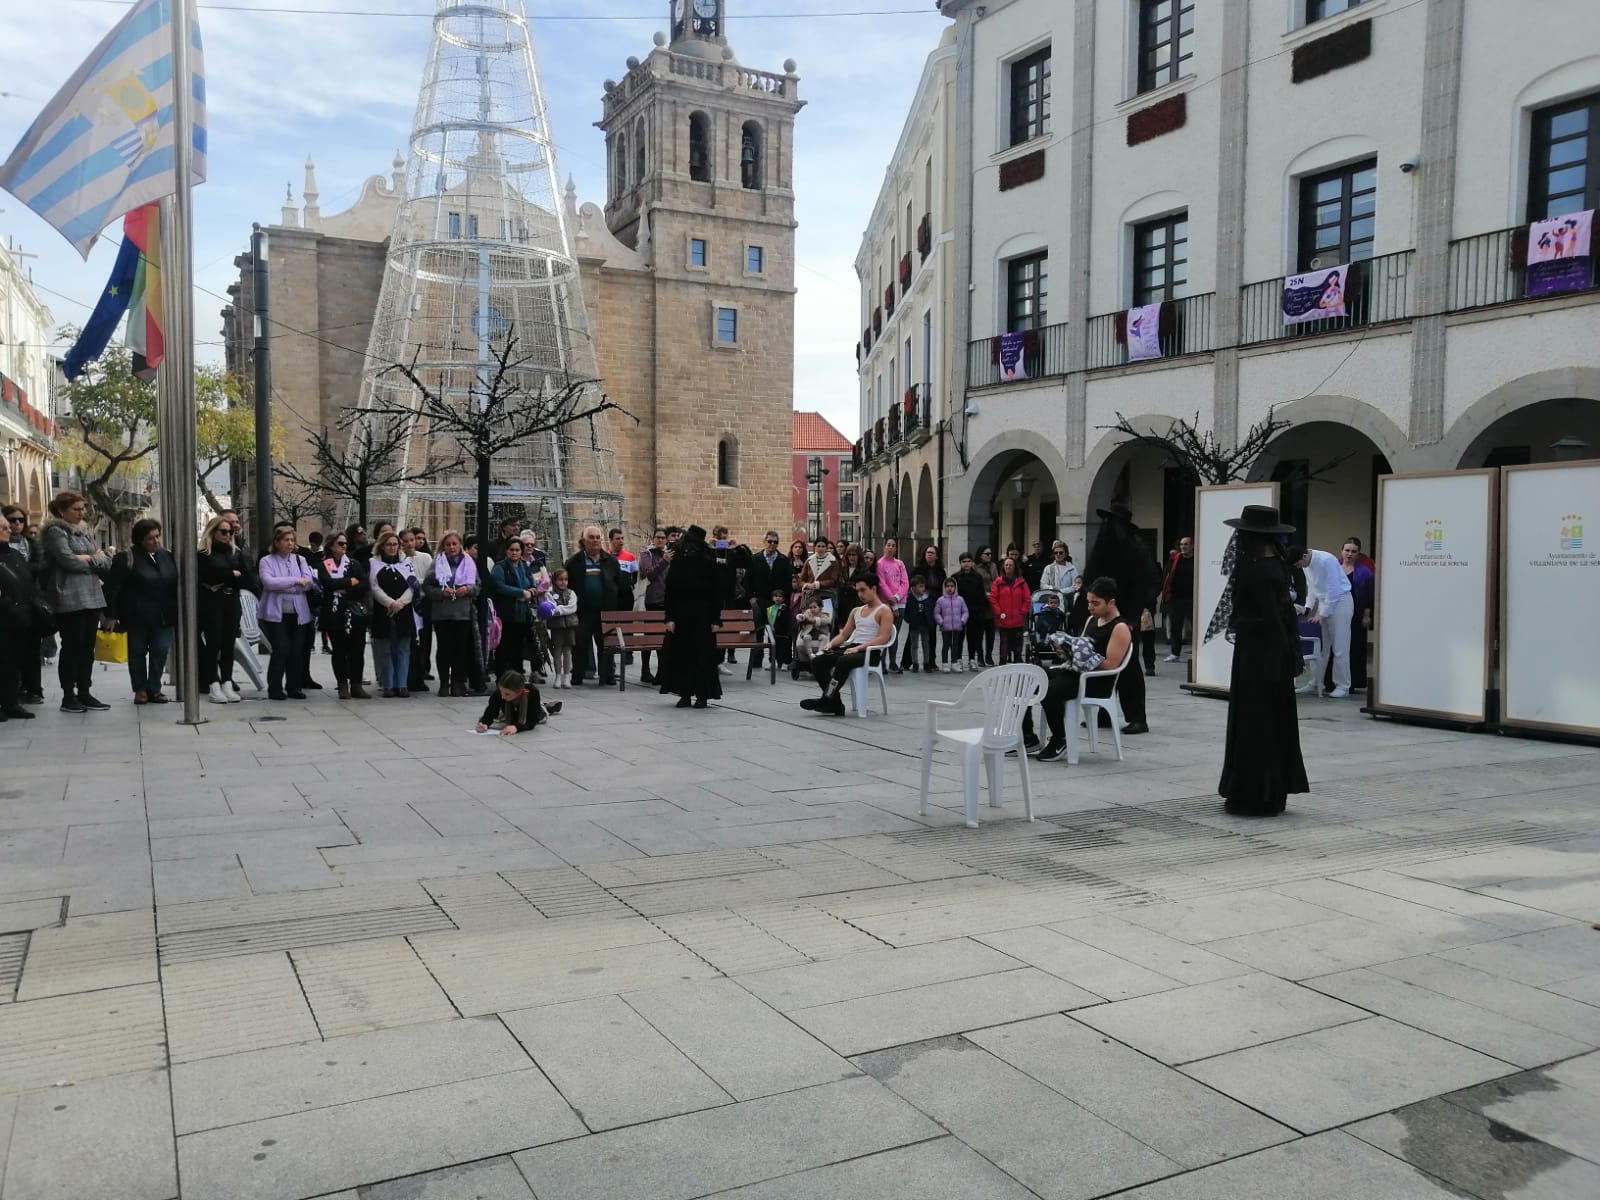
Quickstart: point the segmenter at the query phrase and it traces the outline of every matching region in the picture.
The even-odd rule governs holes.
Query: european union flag
[[[138,0],[53,98],[0,169],[0,185],[64,235],[86,258],[101,231],[123,214],[176,192],[173,115],[174,70],[171,51],[173,4],[195,0]],[[206,172],[205,88],[199,28],[193,26],[191,63],[194,129],[193,179],[202,182]]]
[[[64,358],[63,366],[64,374],[69,381],[77,379],[89,363],[97,360],[104,351],[129,307],[138,275],[142,255],[140,249],[131,238],[124,238],[108,285],[76,342]]]

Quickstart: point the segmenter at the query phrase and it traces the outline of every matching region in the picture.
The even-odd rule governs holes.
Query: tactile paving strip
[[[0,1003],[9,1003],[13,1000],[22,969],[29,938],[27,932],[0,936]]]

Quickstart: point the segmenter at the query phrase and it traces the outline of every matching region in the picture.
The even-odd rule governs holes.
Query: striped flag
[[[124,239],[108,284],[88,321],[62,363],[66,379],[74,381],[103,353],[125,313],[128,317],[126,343],[133,352],[133,374],[147,382],[153,381],[164,356],[163,310],[160,266],[159,205],[152,203],[124,215]]]
[[[126,16],[111,30],[41,113],[0,170],[0,185],[52,225],[86,257],[102,230],[122,215],[175,192],[172,35],[173,0],[139,0]],[[204,181],[206,168],[205,87],[199,27],[194,21],[192,39],[194,181]]]

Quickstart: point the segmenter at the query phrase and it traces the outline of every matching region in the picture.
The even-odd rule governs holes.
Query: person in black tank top
[[[1088,625],[1082,629],[1103,659],[1102,669],[1115,669],[1133,649],[1133,634],[1118,608],[1118,586],[1116,580],[1103,576],[1093,580],[1085,590],[1089,617]],[[1080,672],[1067,667],[1049,670],[1050,686],[1041,702],[1050,734],[1049,741],[1039,753],[1039,761],[1054,761],[1066,752],[1065,714],[1068,703],[1077,697],[1080,683]],[[1116,680],[1110,676],[1090,681],[1090,695],[1109,696]],[[1024,718],[1024,742],[1030,749],[1038,744],[1031,708]]]

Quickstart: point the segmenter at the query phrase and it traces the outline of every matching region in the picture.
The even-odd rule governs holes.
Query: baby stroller
[[[1049,642],[1052,635],[1065,631],[1067,619],[1064,596],[1056,590],[1044,590],[1034,595],[1026,631],[1027,662],[1047,667],[1061,661],[1060,651]],[[1053,607],[1048,602],[1052,597],[1056,602]]]

